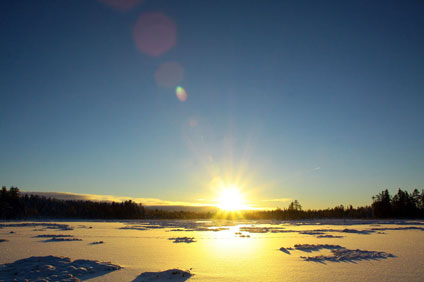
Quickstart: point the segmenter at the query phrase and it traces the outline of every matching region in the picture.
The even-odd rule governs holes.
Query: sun
[[[247,209],[244,198],[240,191],[237,187],[226,187],[228,188],[223,188],[220,192],[220,193],[217,206],[221,209],[227,211],[234,211]]]

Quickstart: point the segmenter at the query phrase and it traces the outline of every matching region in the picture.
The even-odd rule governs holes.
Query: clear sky
[[[113,0],[47,1],[2,0],[0,6],[0,185],[17,186],[26,191],[52,191],[160,199],[179,202],[210,203],[217,185],[238,185],[254,206],[286,207],[289,199],[298,199],[305,208],[323,208],[340,204],[362,205],[371,203],[371,196],[386,188],[390,190],[424,188],[424,1],[270,1],[128,0],[117,3]]]

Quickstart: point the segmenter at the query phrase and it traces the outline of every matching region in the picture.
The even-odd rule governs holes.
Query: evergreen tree
[[[373,201],[372,206],[373,216],[379,218],[386,218],[391,216],[392,212],[391,197],[387,189],[376,195],[377,196],[372,197]]]

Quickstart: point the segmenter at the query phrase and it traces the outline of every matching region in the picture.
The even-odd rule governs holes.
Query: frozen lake
[[[81,259],[102,262],[108,262],[119,267],[110,271],[103,271],[104,265],[93,262],[79,262],[86,270],[89,265],[93,272],[90,276],[74,272],[74,276],[86,281],[134,281],[142,272],[157,272],[175,268],[193,273],[188,281],[422,281],[424,274],[424,221],[402,221],[398,220],[376,221],[354,221],[332,220],[290,222],[268,221],[189,221],[151,220],[149,221],[80,221],[0,222],[0,254],[0,281],[8,281],[12,265],[6,265],[15,261],[36,256],[53,256],[70,258],[70,262]],[[20,271],[29,271],[24,266],[27,261],[13,266]],[[50,264],[49,273],[55,274],[60,269],[55,265]],[[144,275],[135,281],[142,281],[150,278]],[[178,277],[182,282],[189,277]]]

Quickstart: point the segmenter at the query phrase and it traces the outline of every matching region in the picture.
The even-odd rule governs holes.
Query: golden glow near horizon
[[[244,210],[249,208],[246,203],[244,197],[241,192],[240,189],[234,186],[229,186],[231,187],[225,187],[221,189],[218,200],[217,206],[221,209],[227,211],[233,211]]]

